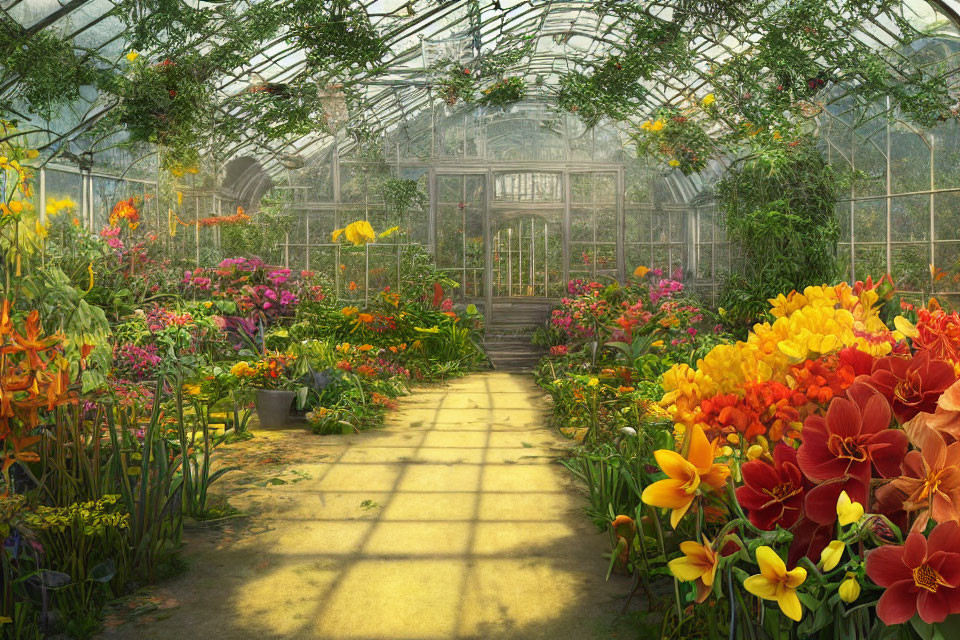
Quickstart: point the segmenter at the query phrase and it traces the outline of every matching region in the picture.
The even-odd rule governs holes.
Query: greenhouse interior
[[[960,637],[960,1],[928,0],[0,0],[0,634],[3,639],[377,639],[946,640]]]

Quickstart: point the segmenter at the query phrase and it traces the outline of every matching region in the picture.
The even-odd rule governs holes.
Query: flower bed
[[[539,368],[539,382],[553,395],[561,429],[584,442],[565,463],[590,489],[590,516],[611,535],[610,571],[635,573],[638,589],[660,594],[657,583],[671,577],[676,580],[676,595],[650,601],[651,614],[677,637],[865,638],[870,637],[950,637],[960,617],[960,584],[951,567],[960,560],[960,381],[960,314],[946,312],[934,301],[924,310],[904,304],[890,327],[880,317],[892,307],[893,292],[886,282],[814,287],[770,300],[770,321],[755,325],[745,341],[728,340],[720,327],[707,338],[696,325],[713,322],[677,286],[661,298],[661,285],[642,280],[624,288],[576,285],[577,298],[563,301],[552,319],[555,344]]]

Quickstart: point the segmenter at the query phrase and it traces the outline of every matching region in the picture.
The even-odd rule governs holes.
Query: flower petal
[[[786,575],[786,567],[784,562],[770,546],[759,546],[756,551],[756,559],[762,575],[769,580],[779,580]]]
[[[777,601],[783,613],[788,617],[799,622],[802,617],[802,607],[796,592],[792,589],[783,589],[778,596]]]
[[[869,578],[880,587],[889,587],[895,583],[905,580],[912,580],[912,571],[903,563],[903,554],[904,548],[900,546],[888,545],[880,547],[868,552],[866,556],[866,572]]]
[[[656,482],[645,488],[641,496],[641,500],[646,504],[653,506],[673,509],[680,508],[690,503],[693,499],[693,495],[687,493],[684,488],[685,484],[682,480],[665,479]]]
[[[903,624],[911,619],[917,611],[917,593],[918,589],[911,579],[897,582],[887,587],[879,599],[876,610],[878,617],[887,625]]]
[[[750,593],[763,599],[770,600],[775,600],[777,596],[778,586],[778,582],[772,582],[761,575],[754,575],[745,579],[743,584],[745,589]]]
[[[929,624],[943,622],[950,613],[951,609],[951,596],[955,596],[958,592],[954,589],[941,587],[935,592],[931,592],[925,589],[920,590],[917,600],[917,610],[922,620]]]

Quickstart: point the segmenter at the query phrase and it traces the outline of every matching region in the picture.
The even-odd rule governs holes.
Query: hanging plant
[[[47,119],[53,117],[59,109],[79,99],[81,86],[96,84],[102,74],[89,60],[86,54],[71,41],[65,40],[46,30],[31,34],[4,13],[0,13],[0,84],[13,80],[18,89],[15,93],[23,98],[29,111]],[[0,113],[7,113],[6,104],[0,107]]]
[[[200,151],[208,139],[207,133],[213,125],[211,70],[200,55],[194,55],[176,60],[166,59],[154,65],[142,61],[142,56],[134,61],[131,74],[119,79],[114,89],[121,101],[111,116],[128,131],[130,142],[154,143],[164,147],[164,166],[168,168],[191,166],[197,163]]]
[[[633,139],[636,144],[638,155],[647,154],[657,158],[687,175],[700,171],[705,168],[715,145],[696,117],[698,110],[681,111],[675,108],[659,110],[654,117],[642,123],[639,130]]]
[[[445,60],[440,62],[436,66],[445,71],[445,75],[438,85],[438,94],[446,104],[453,106],[460,102],[469,103],[474,102],[478,83],[478,79],[475,71],[456,62]]]
[[[499,80],[489,87],[483,90],[477,102],[483,106],[504,107],[517,102],[524,98],[526,90],[526,83],[521,77],[511,77]]]
[[[372,25],[366,11],[357,3],[351,3],[344,0],[334,0],[330,2],[318,2],[314,0],[294,0],[288,7],[290,39],[305,50],[307,65],[314,69],[368,68],[379,64],[390,49],[383,38]]]

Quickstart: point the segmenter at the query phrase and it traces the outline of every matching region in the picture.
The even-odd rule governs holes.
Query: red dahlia
[[[778,526],[787,529],[796,524],[802,514],[805,485],[803,475],[797,465],[797,453],[791,446],[781,443],[774,448],[774,465],[758,459],[746,463],[741,467],[744,484],[736,489],[736,498],[740,505],[747,510],[751,523],[762,530],[773,530]]]
[[[856,382],[846,392],[846,397],[836,397],[831,402],[825,416],[811,415],[805,420],[802,432],[802,442],[797,454],[798,465],[808,479],[818,485],[806,493],[805,512],[808,517],[821,524],[832,524],[836,519],[836,502],[841,491],[846,491],[852,500],[867,505],[867,491],[874,467],[881,477],[894,477],[900,475],[900,465],[906,453],[909,440],[903,432],[889,428],[891,415],[890,406],[882,395],[864,382]]]
[[[932,358],[928,352],[922,351],[912,358],[889,356],[876,360],[869,380],[870,384],[884,395],[891,405],[898,420],[905,422],[921,412],[932,413],[936,410],[937,402],[942,393],[957,380],[954,368],[950,363]]]

